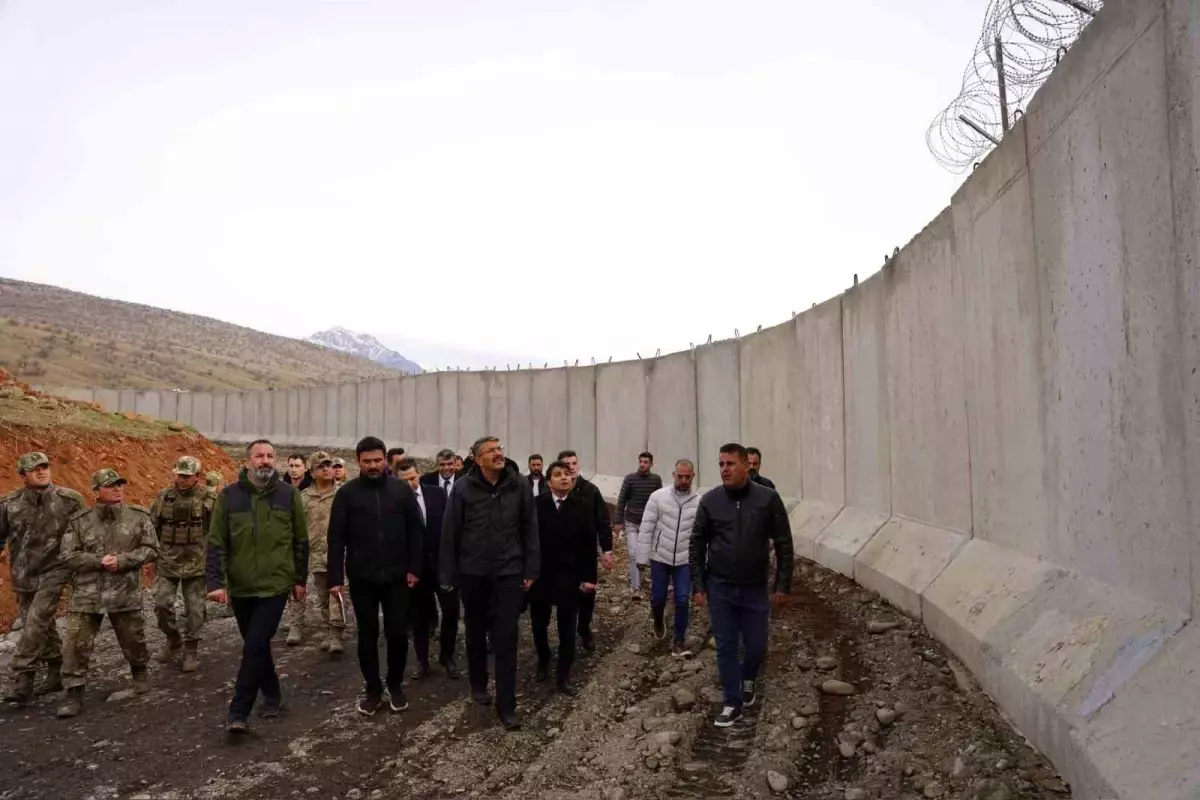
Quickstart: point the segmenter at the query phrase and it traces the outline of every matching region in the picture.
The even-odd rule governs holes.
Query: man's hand
[[[206,595],[206,600],[223,605],[227,604],[228,600],[226,592],[224,589],[219,589],[208,592]]]
[[[303,602],[305,599],[307,591],[306,585],[296,585],[293,587],[292,596],[298,602]]]
[[[697,607],[701,607],[702,608],[707,606],[707,598],[706,593],[698,592],[693,595],[693,601]]]
[[[612,570],[614,563],[614,558],[612,552],[606,552],[602,554],[601,560],[603,565],[606,570]]]
[[[339,585],[328,587],[328,591],[331,595],[342,596],[344,593],[344,586]]]
[[[118,567],[117,556],[110,554],[103,556],[101,564],[104,569],[110,572],[116,572]]]
[[[535,581],[531,579],[524,579],[522,586],[523,590],[529,590]]]
[[[785,593],[779,592],[774,592],[770,597],[770,603],[773,608],[779,608],[782,604],[787,596]]]
[[[408,572],[406,578],[408,587],[411,588],[415,587],[419,583],[419,579],[414,573]]]
[[[589,594],[596,592],[596,583],[591,583],[585,582],[580,585],[581,592]]]

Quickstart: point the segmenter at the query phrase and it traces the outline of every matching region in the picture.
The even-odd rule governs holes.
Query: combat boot
[[[163,645],[156,653],[154,657],[157,662],[163,664],[170,664],[176,662],[180,655],[182,647],[182,641],[178,634],[172,635],[168,634],[167,638]]]
[[[329,634],[327,642],[327,651],[332,655],[340,655],[344,652],[343,641],[343,637],[344,629],[340,628],[331,628]]]
[[[65,702],[57,709],[56,715],[58,719],[71,718],[79,715],[82,709],[83,695],[83,687],[72,687],[67,690]]]
[[[8,694],[4,698],[5,701],[20,706],[25,706],[32,702],[34,694],[34,674],[30,672],[24,672],[15,676],[12,687]]]
[[[48,669],[46,677],[42,689],[42,693],[48,694],[62,692],[63,686],[61,672],[61,662],[54,662],[47,665]]]
[[[133,692],[138,695],[146,694],[150,689],[148,673],[145,668],[132,670]]]
[[[301,625],[297,622],[293,622],[290,628],[286,640],[286,646],[292,646],[301,645],[303,638],[303,631]]]
[[[196,672],[199,667],[197,648],[198,644],[196,641],[188,641],[183,643],[183,650],[181,670],[185,673]]]

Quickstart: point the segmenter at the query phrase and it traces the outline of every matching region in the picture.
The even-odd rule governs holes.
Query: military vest
[[[198,487],[184,493],[175,488],[169,488],[162,493],[156,520],[160,533],[160,541],[163,546],[201,545],[205,540],[207,529],[206,523],[211,501],[203,487]]]

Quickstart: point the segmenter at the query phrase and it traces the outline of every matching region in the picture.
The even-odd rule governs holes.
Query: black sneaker
[[[439,662],[444,669],[448,678],[451,680],[458,680],[461,678],[461,674],[454,659],[450,658],[451,659],[444,659]]]
[[[268,697],[264,697],[259,712],[259,716],[263,718],[274,718],[280,715],[283,705],[282,698],[278,697],[272,698]]]
[[[392,712],[401,712],[408,709],[409,704],[403,690],[398,688],[394,690],[389,691],[389,707]]]
[[[415,681],[419,681],[427,678],[430,674],[430,666],[426,663],[419,663],[410,674],[411,679]]]
[[[358,712],[367,716],[373,716],[382,704],[382,696],[373,694],[365,694],[358,703],[357,708]]]
[[[515,712],[500,712],[498,715],[502,725],[506,731],[515,731],[520,729],[520,722]]]
[[[246,734],[248,731],[248,723],[245,717],[238,715],[230,715],[226,726],[227,733],[237,735]]]
[[[564,681],[557,684],[557,688],[558,692],[569,697],[576,697],[579,693],[577,688],[569,682]]]
[[[692,656],[692,651],[686,645],[684,639],[675,639],[672,645],[671,651],[672,657],[683,658]]]
[[[666,631],[665,622],[662,614],[655,613],[653,617],[653,629],[655,638],[662,641],[666,636]]]
[[[595,649],[594,635],[590,632],[580,633],[581,641],[581,645],[584,652],[588,654],[593,654]]]
[[[537,666],[535,677],[536,681],[540,683],[548,681],[549,675],[549,669],[550,665],[548,661],[546,662],[539,662]]]
[[[756,689],[754,681],[743,681],[742,686],[742,699],[744,708],[753,706],[756,700]]]
[[[475,703],[481,706],[489,706],[492,702],[492,697],[486,689],[481,690],[472,690],[472,696]]]
[[[727,705],[723,707],[722,711],[714,721],[714,726],[723,728],[732,726],[737,720],[741,718],[743,713],[741,708]]]

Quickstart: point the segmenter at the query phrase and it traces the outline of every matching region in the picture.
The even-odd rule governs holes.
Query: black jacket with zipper
[[[714,488],[703,495],[697,512],[690,544],[690,572],[695,592],[704,592],[712,579],[744,587],[764,585],[768,582],[770,544],[774,543],[777,566],[774,591],[784,593],[790,592],[793,563],[793,546],[787,511],[778,493],[749,480],[740,489]]]
[[[576,480],[571,494],[578,497],[587,504],[588,513],[595,529],[600,551],[609,554],[613,549],[613,536],[609,518],[608,506],[599,488],[580,474]]]
[[[406,483],[396,478],[386,476],[376,479],[361,476],[345,483],[334,496],[328,532],[328,586],[343,585],[345,580],[378,583],[388,583],[405,580],[407,573],[422,574],[424,526],[415,495]]]
[[[518,575],[525,579],[538,579],[540,565],[537,517],[529,484],[512,464],[507,464],[495,485],[488,482],[477,465],[454,484],[445,514],[440,549],[440,583],[444,586],[457,586],[461,575],[498,577]]]
[[[591,507],[581,497],[572,492],[565,497],[561,508],[557,508],[554,495],[548,490],[534,501],[537,514],[540,547],[541,575],[531,590],[531,598],[549,602],[579,599],[581,583],[597,583],[597,541]]]

